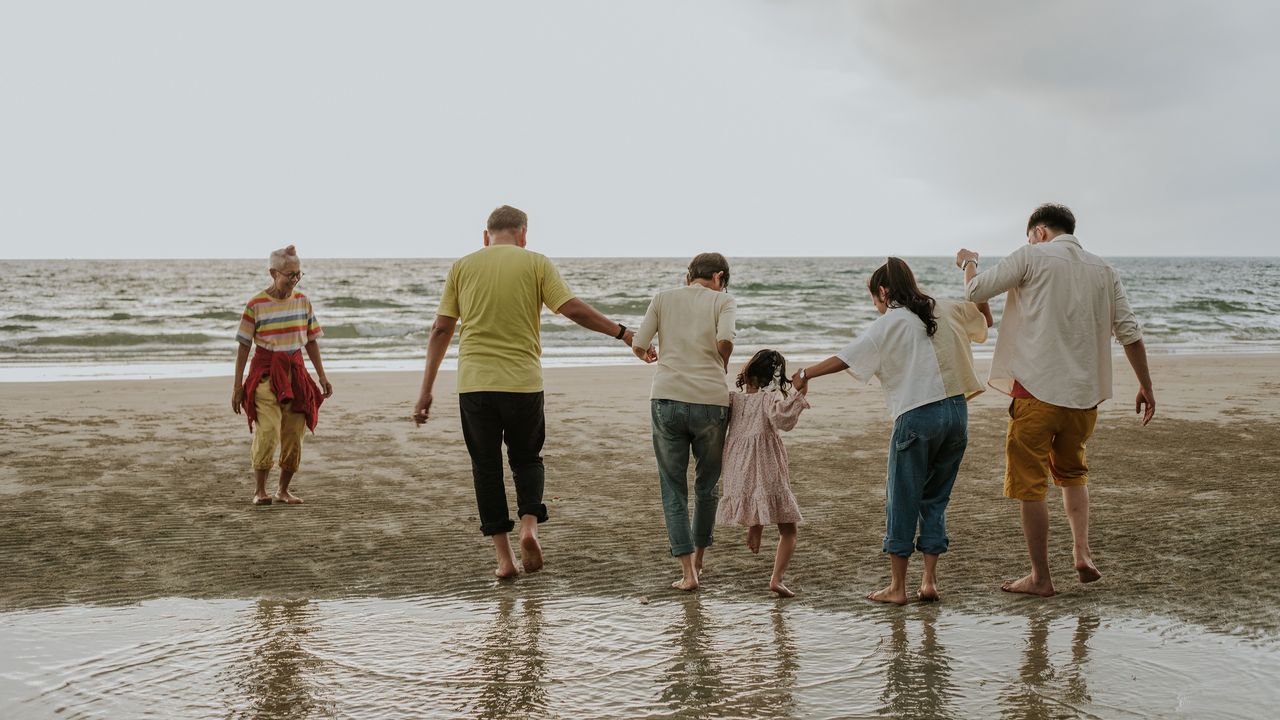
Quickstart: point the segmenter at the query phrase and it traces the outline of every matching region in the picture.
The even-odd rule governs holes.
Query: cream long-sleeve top
[[[729,406],[729,393],[725,378],[726,372],[717,348],[718,341],[733,341],[736,331],[736,304],[732,296],[697,284],[661,291],[653,299],[633,340],[633,347],[647,350],[657,336],[659,356],[650,399],[666,399],[698,404]]]
[[[967,299],[980,304],[1006,291],[1008,295],[1000,322],[988,385],[1010,395],[1015,380],[1039,400],[1063,407],[1089,409],[1112,397],[1112,336],[1123,346],[1142,340],[1142,333],[1117,271],[1102,259],[1084,250],[1076,237],[1064,234],[1047,243],[1024,245],[967,283]]]

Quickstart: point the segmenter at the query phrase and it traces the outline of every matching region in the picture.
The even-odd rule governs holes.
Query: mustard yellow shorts
[[[1097,416],[1097,408],[1081,409],[1061,407],[1032,398],[1016,398],[1011,403],[1006,445],[1006,472],[1003,491],[1006,497],[1021,500],[1040,501],[1046,498],[1049,478],[1058,486],[1076,486],[1087,485],[1086,443],[1093,433]]]
[[[256,421],[251,452],[252,465],[255,470],[267,470],[272,469],[277,443],[280,449],[279,466],[284,470],[295,472],[299,469],[304,436],[306,432],[306,416],[281,406],[271,389],[270,378],[264,378],[255,390]]]

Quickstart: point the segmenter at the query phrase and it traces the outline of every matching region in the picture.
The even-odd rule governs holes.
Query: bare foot
[[[539,571],[543,567],[544,563],[541,547],[535,534],[531,533],[522,533],[519,542],[521,554],[521,562],[525,571],[531,573]]]
[[[1002,584],[1001,589],[1006,592],[1034,595],[1047,598],[1056,595],[1056,591],[1051,581],[1047,581],[1040,583],[1034,583],[1030,574],[1020,579],[1006,582]]]
[[[936,602],[940,600],[936,587],[933,583],[922,583],[916,597],[920,602]]]
[[[264,494],[262,495],[255,495],[252,501],[253,505],[272,505],[272,498],[269,496]]]
[[[895,591],[891,585],[878,591],[870,593],[865,597],[870,600],[876,602],[903,605],[907,604],[907,598],[904,590],[899,590]]]
[[[1100,580],[1102,576],[1100,572],[1092,562],[1091,560],[1086,560],[1075,564],[1075,569],[1082,584],[1091,583]]]
[[[291,505],[302,504],[303,500],[300,498],[287,491],[282,492],[277,492],[272,498],[277,502]]]
[[[517,578],[519,571],[513,564],[500,564],[496,570],[495,568],[494,575],[501,580]]]
[[[682,579],[672,582],[670,587],[684,591],[695,591],[699,586],[697,579],[688,579],[682,578]]]
[[[769,584],[769,589],[783,598],[790,598],[795,597],[795,593],[787,588],[782,582],[773,581],[771,580]]]
[[[763,527],[760,525],[754,525],[749,528],[747,535],[747,548],[753,553],[758,553],[761,544],[762,532]]]

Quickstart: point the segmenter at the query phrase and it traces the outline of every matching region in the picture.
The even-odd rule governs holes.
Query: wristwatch
[[[624,324],[618,323],[619,327],[618,333],[614,337],[619,340],[623,339],[624,336],[627,330],[627,328]]]
[[[973,258],[967,258],[961,263],[960,267],[963,271],[970,262],[976,267],[978,263],[977,259]]]
[[[808,378],[806,373],[806,369],[802,368],[798,374],[800,379],[807,382]]]

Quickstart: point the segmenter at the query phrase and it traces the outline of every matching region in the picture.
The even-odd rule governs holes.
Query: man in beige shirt
[[[1049,570],[1047,490],[1048,478],[1062,489],[1064,506],[1072,532],[1074,566],[1082,584],[1102,578],[1092,559],[1088,536],[1089,514],[1085,444],[1094,430],[1098,405],[1112,395],[1111,337],[1121,344],[1140,384],[1135,406],[1145,426],[1154,416],[1155,402],[1141,331],[1116,270],[1100,258],[1084,250],[1074,234],[1075,216],[1064,205],[1048,204],[1035,209],[1027,224],[1027,243],[989,270],[977,273],[978,254],[961,248],[955,260],[965,273],[968,299],[980,303],[1007,291],[988,385],[1012,397],[1006,444],[1005,496],[1021,500],[1021,521],[1032,565],[1030,575],[1001,585],[1005,591],[1049,597],[1056,594]]]
[[[728,262],[719,252],[696,255],[689,266],[684,286],[663,291],[654,297],[633,340],[632,351],[647,362],[658,361],[651,394],[651,422],[664,511],[671,553],[682,565],[682,577],[671,586],[688,591],[696,589],[706,547],[710,547],[718,502],[718,486],[730,402],[725,376],[733,346],[736,306],[732,297],[725,293],[729,280]],[[695,460],[695,505],[691,524],[689,513],[687,472],[691,450]],[[658,354],[651,347],[656,334],[659,341]]]

